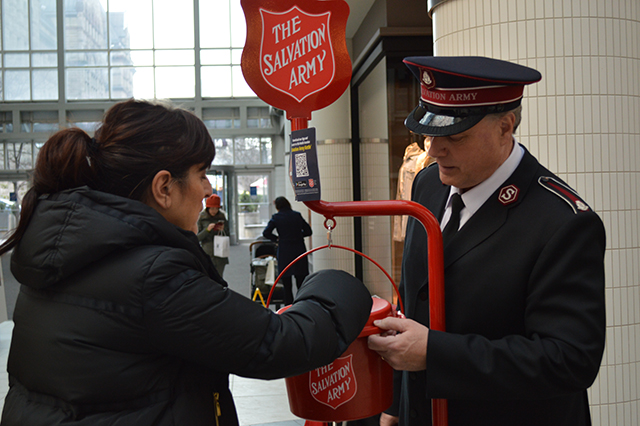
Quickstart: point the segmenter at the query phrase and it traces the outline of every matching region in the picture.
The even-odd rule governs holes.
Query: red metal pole
[[[427,235],[428,270],[429,286],[430,328],[434,330],[445,331],[444,280],[444,268],[442,236],[439,223],[433,214],[423,206],[415,202],[403,200],[370,201],[328,202],[319,200],[304,202],[307,207],[315,212],[324,215],[328,220],[338,217],[411,215],[420,221],[425,228]],[[447,400],[443,399],[432,399],[432,426],[448,426]],[[305,129],[308,125],[308,119],[295,117],[291,119],[292,131]]]
[[[308,127],[308,119],[304,117],[294,117],[290,119],[291,123],[292,131],[295,131],[305,129]]]
[[[429,288],[430,328],[434,330],[445,331],[444,290],[444,268],[442,236],[439,223],[433,214],[423,206],[412,201],[400,200],[374,201],[330,202],[320,200],[304,202],[306,206],[317,213],[324,215],[328,220],[337,217],[411,215],[421,222],[427,233],[427,244]],[[447,400],[443,399],[432,399],[432,414],[433,426],[446,426],[448,422]]]
[[[441,331],[445,331],[444,298],[444,276],[442,238],[439,223],[430,211],[421,205],[412,201],[400,200],[372,201],[337,202],[327,202],[320,200],[304,202],[310,209],[330,219],[337,217],[411,215],[420,221],[426,229],[428,238],[427,240],[429,279],[430,316],[430,328]]]

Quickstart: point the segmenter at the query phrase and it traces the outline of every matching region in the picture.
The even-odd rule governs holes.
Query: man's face
[[[463,190],[468,190],[479,184],[491,176],[508,157],[511,152],[513,141],[512,135],[515,117],[511,112],[501,117],[488,116],[467,131],[452,136],[433,137],[427,154],[435,159],[439,166],[440,179],[444,184],[454,186]]]

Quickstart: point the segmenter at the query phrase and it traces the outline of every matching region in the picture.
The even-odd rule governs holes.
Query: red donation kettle
[[[393,399],[393,369],[376,353],[367,347],[367,336],[382,332],[382,330],[373,325],[374,320],[382,319],[389,316],[395,316],[395,311],[389,301],[373,296],[373,303],[369,320],[358,337],[339,358],[327,365],[303,374],[285,379],[291,412],[297,416],[308,420],[322,422],[334,422],[347,421],[365,418],[378,414],[390,407]],[[284,312],[289,306],[279,309],[278,313]]]

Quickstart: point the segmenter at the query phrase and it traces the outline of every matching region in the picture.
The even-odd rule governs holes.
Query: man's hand
[[[426,369],[426,357],[429,329],[423,325],[413,320],[401,318],[387,317],[385,319],[374,321],[374,325],[386,331],[379,335],[372,335],[368,337],[368,347],[376,352],[396,370],[411,371],[418,371]]]
[[[382,414],[381,412],[380,423],[379,421],[380,426],[394,426],[398,424],[399,422],[399,417],[394,416],[387,414],[383,412]]]

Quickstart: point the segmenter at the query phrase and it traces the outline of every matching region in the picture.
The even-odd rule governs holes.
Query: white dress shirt
[[[490,177],[481,183],[461,194],[465,207],[461,210],[459,230],[498,188],[508,179],[518,166],[524,155],[524,148],[514,139],[514,148],[507,159]],[[460,193],[461,189],[451,186],[450,192],[443,217],[440,226],[442,231],[448,222],[451,215],[451,196],[455,193]]]

